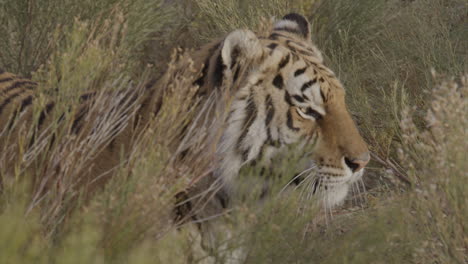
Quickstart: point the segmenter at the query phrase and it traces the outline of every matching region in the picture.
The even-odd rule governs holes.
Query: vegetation
[[[5,161],[8,157],[4,149],[0,149],[0,182],[4,185],[0,194],[0,263],[199,263],[210,257],[222,263],[243,247],[247,263],[466,263],[468,259],[467,217],[468,185],[466,154],[468,75],[467,58],[468,29],[466,25],[468,8],[464,0],[381,0],[289,1],[181,0],[177,1],[115,0],[74,1],[70,0],[0,0],[0,68],[40,81],[41,94],[57,101],[56,114],[77,105],[79,97],[84,91],[95,90],[105,95],[130,86],[136,94],[151,77],[159,77],[165,70],[174,71],[174,78],[166,99],[159,116],[137,142],[131,156],[115,172],[106,187],[83,200],[87,194],[80,186],[79,172],[85,170],[88,156],[100,151],[93,146],[106,140],[110,132],[97,138],[82,137],[78,140],[68,138],[56,124],[50,127],[58,136],[52,150],[43,156],[33,151],[17,162],[13,175],[6,175]],[[355,186],[355,192],[344,207],[325,215],[302,204],[301,193],[275,196],[263,203],[261,211],[256,202],[239,201],[228,218],[229,237],[219,241],[219,248],[211,251],[193,250],[198,238],[189,225],[176,231],[171,221],[175,195],[198,179],[209,166],[209,153],[189,160],[191,168],[173,167],[169,143],[188,119],[197,113],[184,103],[194,92],[190,89],[190,60],[182,53],[170,56],[177,46],[195,48],[236,28],[265,29],[271,16],[279,17],[291,11],[301,12],[311,18],[313,39],[326,56],[326,61],[345,84],[350,109],[373,153],[373,160],[366,172],[364,185]],[[115,116],[105,112],[117,103],[101,95],[102,102],[92,112],[113,123]],[[45,195],[39,187],[45,184],[62,187]],[[39,160],[33,170],[24,170],[31,160]],[[194,143],[201,152],[204,146],[201,140]],[[256,172],[254,168],[243,172],[244,177]],[[135,111],[129,103],[122,111]],[[287,162],[278,170],[289,170]],[[278,183],[278,193],[283,183]]]

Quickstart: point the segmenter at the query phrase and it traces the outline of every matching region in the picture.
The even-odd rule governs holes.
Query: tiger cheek
[[[313,133],[316,128],[316,124],[317,123],[312,120],[306,119],[302,117],[299,115],[294,107],[290,107],[290,112],[294,120],[293,125],[298,128],[303,135],[309,135]]]
[[[301,123],[301,128],[305,135],[309,135],[313,134],[313,133],[316,129],[316,123],[312,120],[307,119],[303,119]]]

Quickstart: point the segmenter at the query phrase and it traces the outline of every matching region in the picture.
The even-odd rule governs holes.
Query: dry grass
[[[468,261],[466,190],[466,135],[467,57],[466,4],[460,0],[372,1],[230,1],[155,1],[133,0],[67,1],[47,0],[41,1],[9,0],[0,3],[0,35],[9,37],[0,38],[0,67],[40,81],[41,105],[51,99],[56,102],[55,118],[64,112],[68,113],[61,123],[51,122],[47,131],[15,164],[12,175],[7,176],[4,165],[0,170],[4,187],[0,196],[0,263],[197,263],[209,255],[222,262],[239,247],[249,248],[246,263],[444,263],[463,263]],[[220,124],[209,121],[214,113],[222,113],[230,99],[215,93],[201,104],[189,104],[197,90],[191,85],[196,75],[191,61],[184,52],[171,53],[176,46],[194,47],[237,28],[262,29],[270,16],[281,16],[291,10],[310,14],[313,37],[347,88],[347,101],[375,156],[366,176],[367,193],[358,192],[346,206],[321,220],[316,210],[305,210],[299,192],[285,199],[280,196],[265,200],[260,209],[253,196],[235,202],[233,214],[226,216],[231,238],[219,242],[218,250],[194,254],[191,244],[197,239],[188,227],[175,232],[171,219],[175,195],[201,179],[212,170],[213,144],[219,135]],[[150,77],[160,77],[166,69],[169,73],[159,91],[164,99],[159,114],[133,143],[130,151],[120,156],[106,185],[89,195],[84,178],[91,160],[112,137],[112,124],[129,121],[138,105],[125,99],[141,95]],[[88,126],[80,135],[71,138],[66,129],[79,107],[79,95],[90,90],[99,92],[95,104],[91,105]],[[182,161],[174,158],[188,147],[192,149]],[[57,136],[51,149],[43,151],[53,133]],[[26,131],[19,145],[29,142],[31,131]],[[431,76],[431,67],[448,77]],[[292,166],[286,163],[277,169],[286,172]],[[243,177],[256,172],[253,168],[243,171]],[[5,150],[0,150],[0,161],[7,158]],[[281,190],[285,182],[277,182],[277,190]],[[182,130],[189,132],[181,139]],[[91,133],[98,128],[103,133]]]

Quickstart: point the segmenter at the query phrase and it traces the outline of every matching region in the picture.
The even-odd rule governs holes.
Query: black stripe
[[[290,94],[287,92],[285,92],[285,99],[284,97],[285,101],[289,104],[287,105],[294,106],[294,104],[292,102]]]
[[[4,100],[2,104],[0,104],[0,114],[1,114],[3,110],[13,99],[17,97],[21,94],[23,93],[23,91],[19,91],[17,92],[12,94]]]
[[[290,59],[290,54],[287,55],[287,56],[280,61],[279,66],[279,70],[280,70],[287,65]]]
[[[297,48],[291,47],[293,46],[288,46],[289,50],[293,52],[295,54],[297,54],[298,53],[296,49]]]
[[[267,47],[271,49],[272,50],[273,50],[279,45],[276,43],[272,43],[267,46]]]
[[[47,114],[50,114],[51,110],[54,108],[55,104],[56,103],[52,102],[48,104],[47,104],[45,108],[45,109],[42,110],[39,116],[38,123],[38,130],[42,126],[44,121]]]
[[[306,114],[315,118],[316,120],[320,120],[323,116],[318,112],[310,107],[309,106],[306,110],[305,114]]]
[[[221,53],[220,52],[218,56],[216,59],[216,63],[214,67],[215,67],[213,74],[214,86],[219,87],[221,87],[224,75],[224,72],[226,68],[226,66],[223,62]]]
[[[320,77],[319,81],[322,82],[324,82],[324,78],[322,77]]]
[[[283,88],[283,79],[281,75],[282,74],[278,74],[278,76],[277,74],[273,81],[273,84],[276,88],[281,89]]]
[[[272,33],[269,37],[269,39],[273,40],[277,40],[281,35],[280,35],[276,33]]]
[[[259,152],[258,158],[256,159],[261,160],[264,154],[264,151],[266,144],[270,144],[272,140],[271,132],[269,126],[274,116],[275,110],[274,106],[272,102],[272,99],[270,95],[267,95],[266,100],[265,98],[266,111],[267,113],[265,121],[265,127],[267,134],[267,139],[263,143]]]
[[[32,101],[32,96],[30,95],[28,96],[22,100],[20,110],[21,113],[27,106],[31,105]]]
[[[294,131],[298,131],[300,129],[295,127],[294,128],[293,121],[291,111],[287,111],[287,125],[290,129]]]
[[[267,113],[265,121],[265,125],[268,130],[268,127],[273,118],[275,111],[272,101],[272,99],[270,95],[267,95],[266,100],[265,98],[266,111]]]
[[[10,77],[8,77],[6,78],[0,79],[0,83],[9,82],[7,81],[11,81],[14,79]]]
[[[297,101],[301,103],[303,103],[305,101],[304,98],[300,97],[302,96],[297,95],[293,95],[293,98]]]
[[[240,67],[237,67],[234,73],[233,80],[234,84],[236,82],[239,76],[240,71]]]
[[[301,88],[301,92],[303,92],[308,88],[314,84],[315,84],[317,80],[315,77],[314,79],[303,84]]]
[[[15,81],[15,82],[4,90],[4,93],[8,92],[19,87],[20,87],[24,85],[30,85],[35,86],[36,84],[35,82],[29,81]],[[31,87],[29,86],[25,86],[25,88],[31,89]]]
[[[273,141],[271,134],[271,130],[270,127],[266,127],[267,137],[266,143],[270,145],[273,145],[271,144]]]
[[[315,180],[313,184],[313,189],[312,193],[315,194],[316,194],[318,189],[320,189],[320,185],[319,187],[320,184],[318,180]]]
[[[302,74],[306,71],[307,67],[307,66],[301,69],[299,69],[294,72],[294,76],[297,77],[297,76]]]
[[[263,159],[264,154],[265,150],[265,148],[267,145],[268,140],[267,142],[267,140],[263,142],[260,148],[259,152],[257,156],[252,164],[252,165],[256,165],[256,161],[262,161]],[[267,130],[268,132],[268,127]]]
[[[325,102],[327,101],[325,96],[322,90],[320,88],[320,94],[324,103]]]
[[[242,129],[241,134],[239,137],[237,144],[237,150],[241,150],[242,143],[247,134],[249,130],[249,129],[255,120],[257,115],[257,105],[256,107],[254,100],[253,102],[252,94],[250,94],[247,103],[245,110],[245,116],[244,123]],[[245,157],[245,151],[242,151],[242,156]]]
[[[78,112],[78,113],[72,124],[71,132],[74,134],[78,134],[82,127],[82,123],[81,122],[82,120],[86,115],[88,111],[88,109],[84,107]]]
[[[88,93],[82,94],[79,99],[79,102],[82,103],[87,101],[92,98],[96,95],[96,92],[90,92]]]
[[[194,81],[193,85],[197,85],[200,87],[204,85],[205,79],[207,77],[208,69],[209,71],[211,55],[218,49],[222,42],[215,44],[213,47],[208,50],[208,56],[204,62],[200,77]]]
[[[250,153],[250,148],[247,148],[247,149],[243,151],[242,155],[242,159],[244,162],[247,161],[249,153]]]

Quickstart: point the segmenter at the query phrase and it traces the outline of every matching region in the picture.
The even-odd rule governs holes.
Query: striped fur
[[[75,177],[84,183],[92,183],[86,191],[92,192],[95,186],[101,186],[112,172],[122,161],[121,151],[129,150],[132,144],[132,136],[139,132],[144,125],[136,120],[147,120],[154,106],[144,105],[149,99],[155,97],[149,88],[140,95],[137,91],[130,90],[102,93],[91,92],[82,94],[79,98],[79,105],[74,109],[69,109],[64,112],[56,111],[57,104],[51,100],[45,100],[38,91],[38,84],[32,81],[1,70],[0,77],[0,180],[7,175],[14,175],[18,159],[20,159],[24,169],[30,169],[33,175],[40,172],[35,171],[39,166],[33,162],[41,162],[55,143],[56,134],[61,133],[62,142],[57,143],[71,148],[76,151],[79,147],[72,142],[86,142],[95,152],[86,153],[95,158],[83,167],[84,171]],[[95,103],[99,96],[109,97],[99,101],[107,107],[105,109]],[[33,178],[33,185],[37,183],[40,179]],[[55,170],[52,168],[42,167],[44,169]],[[60,126],[59,130],[53,127]],[[61,168],[55,168],[58,172]]]
[[[301,146],[312,151],[307,153],[308,167],[302,168],[306,171],[316,167],[315,172],[307,174],[311,193],[321,189],[325,207],[332,207],[341,203],[344,199],[351,184],[362,177],[363,168],[369,160],[369,153],[366,144],[360,135],[346,107],[345,100],[345,91],[341,83],[330,69],[324,65],[321,53],[311,42],[308,21],[298,14],[290,14],[277,22],[272,33],[266,38],[259,38],[249,31],[235,31],[229,35],[220,43],[213,46],[217,49],[211,52],[212,56],[206,62],[204,72],[208,74],[200,82],[208,85],[202,86],[202,90],[222,86],[222,80],[235,84],[228,87],[234,94],[225,129],[217,150],[220,159],[215,176],[223,182],[224,189],[229,194],[235,193],[238,185],[238,173],[243,166],[261,161],[265,168],[260,171],[267,171],[272,168],[271,160],[280,153],[285,152],[288,146]],[[235,73],[239,67],[247,72],[240,78]],[[293,182],[300,182],[299,178],[294,178]]]
[[[232,227],[226,227],[223,219],[216,221],[217,216],[222,215],[230,200],[236,196],[243,197],[246,185],[248,193],[251,186],[261,190],[260,199],[270,193],[269,186],[271,177],[279,174],[274,174],[276,157],[288,154],[292,147],[303,159],[296,164],[300,173],[296,176],[290,175],[290,183],[302,186],[306,197],[316,196],[326,210],[342,203],[351,187],[359,182],[365,166],[370,158],[367,146],[357,129],[346,107],[344,87],[333,72],[325,66],[320,52],[313,44],[310,38],[309,25],[305,18],[297,14],[289,14],[275,24],[272,33],[265,37],[257,37],[253,32],[246,30],[236,30],[220,41],[215,42],[206,48],[198,62],[202,61],[202,74],[196,82],[200,87],[200,94],[206,94],[214,90],[226,90],[233,96],[227,112],[221,138],[216,147],[217,161],[213,178],[208,180],[209,190],[202,184],[190,191],[187,197],[199,197],[200,193],[215,199],[199,202],[194,198],[187,201],[180,200],[178,208],[188,207],[190,212],[186,218],[196,218],[200,225],[204,248],[214,248],[224,243],[213,243],[213,240],[228,241]],[[253,179],[239,176],[241,168],[252,164],[260,166],[259,177]],[[243,262],[247,252],[241,246],[232,252],[232,256],[225,257]],[[208,222],[202,219],[213,219]]]
[[[266,172],[272,168],[271,160],[290,146],[300,146],[313,151],[305,153],[309,161],[307,169],[317,168],[310,190],[324,189],[326,207],[331,207],[341,203],[346,195],[350,184],[360,178],[364,167],[369,160],[368,149],[346,108],[344,88],[333,72],[324,65],[321,53],[311,42],[308,21],[298,14],[290,14],[277,22],[272,33],[267,38],[260,38],[248,30],[236,30],[221,40],[213,42],[194,52],[192,57],[199,76],[192,84],[198,86],[197,97],[202,100],[215,91],[226,89],[232,96],[232,101],[226,115],[225,128],[216,149],[219,159],[213,176],[221,181],[227,193],[235,193],[239,170],[246,164],[262,160]],[[37,118],[33,116],[32,106],[36,100],[35,83],[0,70],[0,150],[16,139],[5,136],[7,130],[9,135],[17,135],[22,126],[33,126],[37,137],[51,121],[50,114],[54,108],[54,102],[45,103]],[[105,148],[96,158],[92,177],[103,174],[117,164],[121,149],[128,150],[131,144],[129,140],[146,124],[157,110],[160,99],[154,89],[169,76],[164,76],[159,82],[149,84],[141,96],[121,103],[137,105],[134,116],[126,119],[128,123],[119,128],[105,143]],[[69,133],[79,135],[91,120],[86,115],[94,94],[83,95],[83,104],[74,116],[73,124]],[[293,182],[301,182],[296,177]],[[139,124],[137,129],[133,124]]]

